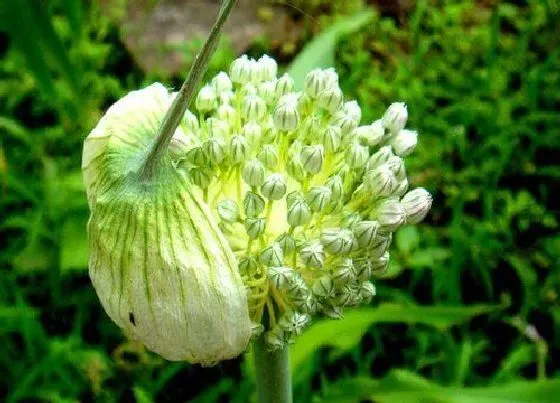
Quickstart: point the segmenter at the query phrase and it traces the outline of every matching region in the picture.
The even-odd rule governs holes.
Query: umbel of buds
[[[334,69],[315,69],[306,76],[303,91],[296,91],[293,79],[287,73],[278,78],[276,61],[266,55],[257,60],[242,56],[232,63],[229,73],[222,72],[201,88],[192,111],[187,111],[173,138],[157,184],[138,184],[133,177],[143,152],[150,146],[172,97],[159,83],[128,95],[113,106],[85,141],[83,165],[92,214],[89,226],[91,247],[90,274],[104,307],[114,321],[153,350],[167,358],[208,363],[240,354],[246,347],[250,336],[263,333],[269,349],[280,349],[293,342],[316,314],[340,319],[345,308],[367,303],[375,296],[374,279],[387,270],[392,233],[405,225],[419,223],[429,211],[433,199],[422,187],[409,191],[404,159],[414,151],[418,133],[405,128],[408,115],[404,102],[391,104],[384,115],[373,122],[363,124],[358,103],[344,98]]]

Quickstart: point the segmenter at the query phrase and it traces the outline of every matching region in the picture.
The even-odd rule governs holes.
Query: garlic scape
[[[186,175],[177,170],[172,160],[176,150],[187,149],[197,141],[184,120],[176,130],[168,152],[148,179],[141,177],[139,173],[174,96],[160,84],[154,84],[144,89],[131,92],[113,105],[84,141],[82,168],[91,214],[88,226],[90,252],[89,273],[102,305],[112,320],[130,336],[168,360],[181,360],[209,365],[221,360],[235,357],[245,350],[250,339],[251,331],[246,290],[241,279],[236,258],[207,204],[203,202],[201,192]]]

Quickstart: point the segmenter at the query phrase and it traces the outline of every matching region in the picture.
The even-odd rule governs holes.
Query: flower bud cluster
[[[383,275],[387,268],[392,234],[406,224],[416,224],[425,217],[431,206],[432,198],[426,190],[419,188],[409,191],[404,159],[413,151],[417,143],[418,132],[405,128],[408,115],[405,103],[392,103],[383,116],[370,123],[363,123],[361,110],[357,102],[345,99],[338,83],[338,76],[334,69],[315,69],[307,74],[302,91],[296,91],[294,81],[288,74],[277,77],[277,63],[266,55],[257,60],[242,56],[232,63],[229,73],[221,72],[198,92],[194,110],[186,113],[181,128],[188,141],[177,143],[185,146],[182,153],[174,149],[175,162],[198,189],[219,219],[221,228],[237,256],[241,274],[249,293],[249,311],[256,328],[262,330],[271,349],[282,348],[297,336],[316,313],[339,319],[345,308],[367,303],[375,296],[374,278]]]

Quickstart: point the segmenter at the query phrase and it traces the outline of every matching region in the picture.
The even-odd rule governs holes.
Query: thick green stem
[[[263,336],[261,336],[253,343],[254,349],[254,357],[258,398],[258,403],[292,403],[292,394],[291,377],[289,361],[289,350],[287,346],[281,350],[273,352],[268,351]]]
[[[140,177],[144,179],[150,179],[160,163],[167,150],[169,144],[179,124],[195,93],[196,88],[204,75],[207,69],[210,59],[214,52],[218,43],[222,28],[237,0],[223,0],[219,14],[203,47],[196,57],[187,77],[180,89],[170,108],[167,112],[159,129],[156,139],[145,160],[139,172]]]

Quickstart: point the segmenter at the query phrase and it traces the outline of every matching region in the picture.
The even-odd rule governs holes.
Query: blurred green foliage
[[[329,21],[339,14],[360,12],[329,25],[305,47],[289,69],[297,75],[307,66],[336,64],[344,91],[359,100],[366,122],[380,116],[389,103],[398,99],[409,104],[410,124],[421,132],[420,146],[410,158],[413,185],[426,187],[435,195],[433,210],[424,225],[399,231],[392,251],[393,261],[388,277],[378,282],[378,297],[370,307],[348,312],[342,321],[320,321],[312,325],[291,350],[296,401],[349,402],[555,402],[560,394],[560,337],[558,205],[553,202],[559,178],[560,112],[560,9],[556,1],[419,1],[411,7],[366,10],[363,1],[344,8],[341,1],[291,2],[320,21]],[[106,108],[128,90],[138,88],[154,77],[154,72],[141,72],[120,42],[116,20],[101,12],[96,3],[58,0],[45,9],[34,0],[0,3],[0,200],[0,374],[0,401],[91,401],[114,402],[219,401],[245,402],[253,396],[253,370],[250,360],[238,359],[207,369],[163,361],[124,337],[103,311],[87,278],[85,235],[87,205],[81,182],[80,163],[81,143]],[[230,60],[221,52],[214,61],[213,70],[225,67]],[[160,77],[174,83],[178,78]]]

